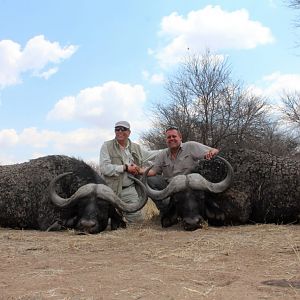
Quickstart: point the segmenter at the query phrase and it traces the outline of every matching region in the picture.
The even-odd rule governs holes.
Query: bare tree
[[[270,121],[261,133],[261,137],[256,140],[257,146],[256,144],[256,149],[269,153],[279,156],[290,156],[297,152],[297,147],[299,143],[298,139],[290,132],[280,126],[280,122],[276,121]]]
[[[284,92],[282,96],[281,95],[281,100],[284,106],[283,105],[282,111],[284,119],[289,123],[294,124],[298,127],[300,128],[300,93],[299,91],[295,91],[293,92]]]
[[[287,2],[289,7],[296,9],[300,9],[300,0],[289,0],[285,1]]]
[[[269,124],[267,117],[267,107],[264,99],[254,95],[249,91],[243,88],[241,84],[232,80],[230,67],[226,59],[214,56],[207,50],[203,56],[191,56],[187,58],[185,62],[180,65],[179,69],[168,81],[166,85],[166,90],[168,97],[168,102],[153,105],[152,113],[155,117],[153,121],[154,128],[142,136],[143,141],[152,148],[161,148],[161,144],[165,145],[162,133],[167,126],[171,124],[177,126],[181,130],[184,141],[189,140],[195,140],[214,147],[224,148],[229,145],[244,146],[253,146],[259,143],[256,142],[263,137],[264,128]]]
[[[299,11],[300,9],[300,0],[287,0],[283,1],[287,4],[287,6],[291,8],[292,9]],[[294,26],[298,28],[299,26],[300,28],[300,20],[299,22],[300,17],[298,13],[294,20]]]

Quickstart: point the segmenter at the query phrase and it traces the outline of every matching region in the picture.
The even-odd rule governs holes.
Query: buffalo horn
[[[97,196],[107,201],[113,205],[113,206],[122,211],[128,213],[132,213],[137,211],[143,208],[147,202],[148,199],[145,186],[144,185],[140,180],[129,174],[128,177],[134,181],[140,188],[141,192],[141,198],[139,202],[137,203],[126,203],[123,201],[114,193],[112,189],[105,185],[98,185],[97,188]]]
[[[93,193],[95,189],[94,184],[90,183],[80,187],[71,197],[67,198],[63,198],[58,195],[55,190],[55,186],[59,179],[60,179],[70,174],[72,174],[72,172],[67,172],[61,174],[56,177],[50,182],[49,187],[50,198],[53,203],[57,206],[63,208],[63,207],[67,207],[76,203],[78,199],[89,196]]]
[[[204,177],[197,173],[194,173],[187,175],[189,184],[189,187],[194,190],[199,190],[208,191],[214,193],[219,193],[223,192],[227,189],[228,189],[231,184],[233,177],[233,169],[230,163],[225,159],[219,156],[218,155],[218,159],[222,160],[226,165],[227,167],[227,174],[225,178],[225,179],[220,182],[216,183],[213,183],[205,179]]]
[[[52,180],[49,185],[50,198],[55,205],[59,207],[67,207],[70,205],[77,203],[78,199],[89,197],[96,196],[112,204],[113,206],[122,211],[131,213],[142,209],[147,202],[147,195],[146,190],[144,185],[141,181],[134,177],[130,175],[129,176],[134,182],[140,186],[141,194],[141,201],[135,204],[128,204],[123,201],[115,194],[111,188],[106,185],[102,184],[98,184],[90,183],[80,187],[71,197],[65,199],[61,197],[56,193],[55,189],[55,185],[59,179],[68,175],[73,172],[68,172],[59,175]]]
[[[217,183],[213,183],[207,180],[201,175],[197,173],[194,173],[186,175],[178,175],[172,178],[170,182],[166,188],[162,190],[155,190],[150,187],[147,182],[147,175],[150,170],[153,166],[148,167],[145,172],[142,179],[145,185],[147,192],[148,196],[154,200],[162,200],[166,198],[175,193],[186,190],[188,187],[194,190],[198,190],[209,191],[213,193],[220,193],[226,190],[230,185],[232,181],[233,177],[233,171],[232,167],[228,161],[223,158],[218,156],[219,159],[223,161],[226,165],[228,170],[227,169],[227,174],[225,179]]]
[[[175,193],[186,190],[187,188],[187,180],[186,175],[178,175],[172,178],[170,182],[166,188],[162,190],[155,190],[151,188],[148,184],[147,179],[147,175],[150,170],[153,166],[153,165],[146,169],[142,179],[145,185],[147,192],[148,196],[154,200],[162,200]]]

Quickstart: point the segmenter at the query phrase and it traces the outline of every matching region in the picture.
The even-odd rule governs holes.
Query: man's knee
[[[122,201],[123,201],[128,204],[136,204],[140,202],[141,201],[135,188],[132,186],[133,187],[128,187],[128,188],[122,191],[121,196]],[[123,213],[123,215],[125,218],[129,223],[140,222],[144,220],[144,215],[142,210],[139,210],[139,211],[132,213]]]
[[[128,223],[135,223],[142,222],[144,219],[144,215],[142,211],[137,211],[139,212],[131,213],[125,213],[123,214],[125,218]]]

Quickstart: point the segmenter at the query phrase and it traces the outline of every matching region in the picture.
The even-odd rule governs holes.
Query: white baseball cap
[[[115,125],[115,127],[121,127],[119,126],[124,127],[126,127],[124,128],[130,129],[130,125],[129,122],[125,121],[118,121]]]

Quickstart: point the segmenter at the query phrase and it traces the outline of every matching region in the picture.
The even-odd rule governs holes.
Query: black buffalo
[[[201,176],[190,174],[195,178],[199,178],[201,190],[197,190],[189,184],[185,185],[185,181],[190,182],[188,176],[164,190],[163,195],[160,191],[148,190],[158,207],[166,200],[160,200],[171,193],[169,205],[161,211],[161,220],[163,228],[170,226],[182,219],[186,230],[192,230],[198,228],[203,220],[214,225],[235,225],[264,223],[287,224],[298,224],[300,220],[300,161],[290,157],[280,157],[267,153],[246,149],[232,149],[222,152],[222,156],[228,161],[232,167],[224,160],[215,159],[209,160],[201,160],[194,172],[201,173]],[[226,183],[222,193],[218,193],[207,186],[213,182],[212,187],[224,178],[229,173],[231,183],[230,188]],[[162,180],[154,182],[150,180],[151,188],[160,189],[165,187]],[[181,187],[182,183],[185,188]]]
[[[89,233],[98,233],[106,229],[110,218],[111,222],[111,230],[126,226],[119,212],[134,212],[140,209],[145,205],[147,198],[143,184],[138,180],[133,178],[140,188],[142,199],[138,205],[129,205],[121,201],[105,183],[93,168],[81,160],[65,156],[53,155],[31,160],[20,164],[0,166],[0,226],[5,227],[44,230],[59,230],[65,228],[70,228]]]
[[[224,221],[224,214],[213,200],[213,195],[216,194],[221,193],[228,189],[233,180],[233,170],[229,162],[220,157],[218,159],[222,161],[227,167],[227,173],[224,179],[222,179],[218,182],[213,182],[206,179],[201,175],[197,173],[194,173],[186,175],[176,175],[168,184],[161,176],[147,177],[147,175],[151,167],[147,169],[142,179],[145,184],[148,195],[156,204],[160,211],[162,227],[168,227],[177,223],[181,220],[185,230],[194,230],[201,227],[205,219],[209,219],[213,222]]]
[[[273,223],[278,224],[299,223],[300,219],[300,161],[290,157],[282,157],[263,152],[246,149],[232,149],[223,152],[224,157],[230,161],[234,170],[234,178],[233,183],[230,189],[214,198],[216,203],[224,213],[224,224],[238,224]],[[200,172],[207,170],[206,176],[211,179],[218,180],[224,171],[224,166],[216,161],[212,161],[213,166],[209,166],[206,170],[205,166],[200,166]]]

